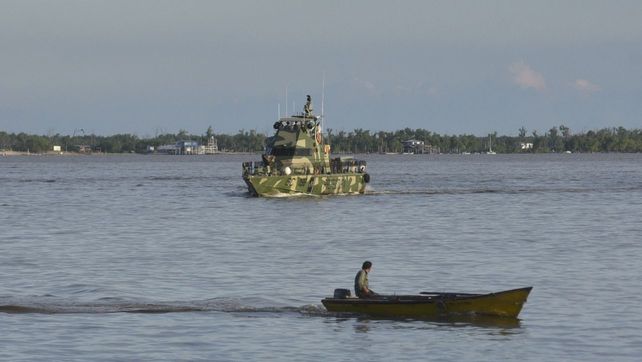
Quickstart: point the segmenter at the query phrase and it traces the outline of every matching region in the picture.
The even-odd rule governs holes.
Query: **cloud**
[[[546,83],[544,77],[522,61],[514,63],[509,66],[509,70],[512,75],[513,81],[518,85],[523,88],[533,88],[538,91],[544,91],[546,88]]]
[[[351,88],[359,92],[364,92],[370,96],[378,96],[381,92],[373,82],[368,80],[363,80],[353,76],[351,83]]]
[[[583,79],[578,79],[573,83],[573,87],[580,92],[585,94],[589,94],[600,91],[601,90],[600,86],[597,85],[587,80]]]

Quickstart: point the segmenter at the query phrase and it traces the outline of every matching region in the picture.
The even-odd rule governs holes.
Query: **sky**
[[[268,133],[277,117],[302,111],[307,93],[312,96],[315,113],[323,113],[326,129],[350,131],[358,128],[372,131],[422,128],[442,134],[516,135],[521,127],[541,133],[563,124],[576,133],[608,127],[642,128],[642,0],[568,1],[563,0],[449,1],[414,0],[234,1],[149,0],[67,1],[0,0],[0,131],[42,134],[98,134],[130,133],[145,137],[182,130],[202,135],[210,125],[216,133],[234,134],[241,130]]]

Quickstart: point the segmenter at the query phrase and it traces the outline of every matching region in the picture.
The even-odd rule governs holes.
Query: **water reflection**
[[[445,327],[459,328],[464,327],[474,327],[504,332],[509,331],[514,332],[522,329],[520,319],[516,318],[506,318],[487,316],[478,316],[474,315],[466,316],[443,316],[439,317],[415,319],[401,318],[382,318],[367,316],[360,316],[340,315],[333,319],[337,324],[351,323],[356,333],[367,333],[381,323],[389,325],[394,324],[392,328],[399,329],[408,328],[413,329],[417,329]]]

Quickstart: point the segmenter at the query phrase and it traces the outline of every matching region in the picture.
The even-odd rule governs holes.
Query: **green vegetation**
[[[384,131],[372,132],[368,130],[358,129],[349,132],[343,131],[328,130],[326,138],[332,146],[335,153],[357,153],[402,152],[402,141],[412,139],[423,141],[432,148],[433,152],[447,153],[484,152],[488,150],[489,137],[492,141],[492,149],[498,153],[542,153],[570,151],[574,153],[605,152],[622,152],[631,153],[642,152],[642,129],[609,128],[573,134],[569,128],[563,125],[551,128],[541,136],[536,130],[529,135],[524,127],[520,128],[517,136],[500,136],[495,133],[489,136],[461,135],[442,135],[423,129],[406,129],[388,132]],[[175,134],[162,134],[152,138],[141,138],[132,134],[118,134],[110,136],[86,135],[62,135],[58,134],[46,136],[0,132],[0,150],[39,153],[51,151],[54,145],[60,146],[62,151],[85,151],[113,153],[147,153],[147,146],[158,146],[184,140],[193,140],[205,145],[210,135],[215,135],[219,149],[224,152],[257,152],[262,150],[266,135],[252,131],[240,130],[236,135],[214,134],[210,126],[204,135],[190,135],[184,129]]]

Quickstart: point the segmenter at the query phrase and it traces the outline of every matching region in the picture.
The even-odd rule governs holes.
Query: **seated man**
[[[361,270],[357,274],[355,277],[355,284],[354,282],[355,294],[360,298],[372,298],[379,295],[369,288],[368,281],[368,274],[371,270],[372,264],[370,261],[365,261],[362,266]]]

